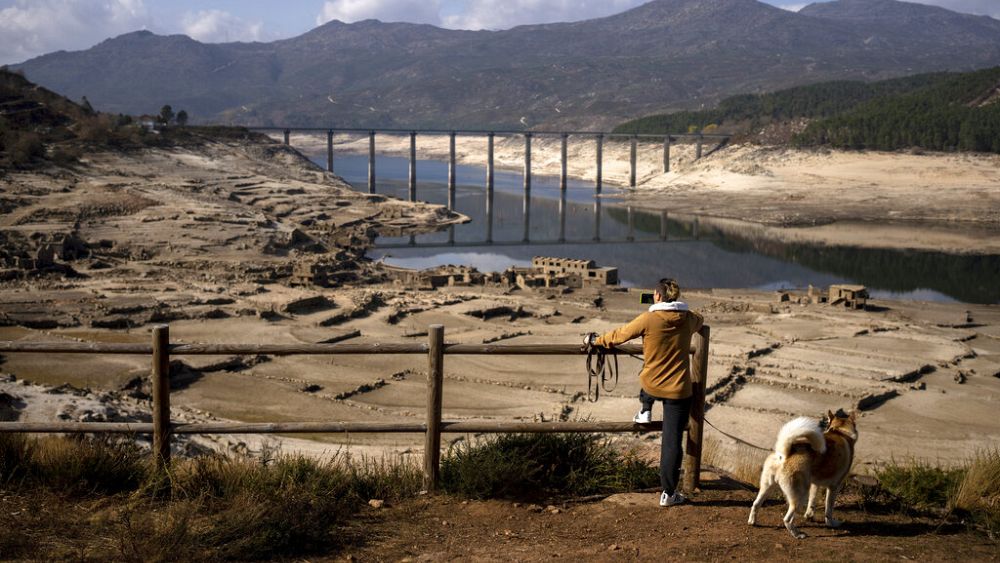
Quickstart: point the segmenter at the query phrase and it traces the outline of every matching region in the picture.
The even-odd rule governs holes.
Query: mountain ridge
[[[86,95],[99,110],[142,114],[166,104],[187,109],[195,121],[252,125],[327,126],[374,126],[521,127],[520,123],[601,126],[650,113],[714,103],[729,95],[839,79],[879,79],[926,71],[967,70],[1000,64],[1000,21],[894,0],[879,0],[878,16],[864,20],[855,0],[813,4],[796,14],[755,0],[655,0],[622,13],[590,20],[521,26],[499,31],[449,30],[425,24],[331,21],[296,37],[265,43],[201,43],[184,36],[135,32],[104,41],[85,51],[50,53],[16,66],[34,81],[75,98]],[[899,25],[883,18],[898,13]]]

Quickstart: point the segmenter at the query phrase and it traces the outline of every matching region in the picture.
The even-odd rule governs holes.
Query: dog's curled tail
[[[808,444],[813,451],[821,454],[825,452],[826,445],[822,431],[817,420],[806,417],[799,417],[785,424],[779,431],[775,446],[775,450],[783,459],[789,457],[793,445],[801,443]]]

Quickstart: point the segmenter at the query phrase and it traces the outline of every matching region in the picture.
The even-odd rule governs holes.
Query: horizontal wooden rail
[[[170,425],[170,434],[279,434],[322,433],[425,433],[428,427],[422,422],[409,423],[389,422],[285,422],[281,423],[175,423]],[[491,421],[441,421],[441,433],[558,433],[567,432],[620,433],[653,431],[659,429],[659,422],[642,425],[631,422],[513,422]],[[153,423],[63,422],[0,422],[0,433],[26,432],[31,433],[95,433],[150,434],[154,432]]]
[[[356,355],[399,354],[427,354],[430,348],[424,343],[342,343],[338,344],[274,344],[258,345],[236,344],[170,344],[169,349],[170,355]],[[153,346],[149,344],[97,343],[77,342],[45,342],[1,341],[0,353],[88,353],[150,355],[153,351]],[[452,344],[444,344],[444,354],[473,355],[580,355],[585,354],[580,344]],[[618,352],[628,354],[642,354],[642,347],[635,345],[626,345],[615,348]]]
[[[170,436],[183,434],[406,433],[425,433],[424,484],[428,491],[434,491],[439,478],[440,433],[619,433],[656,431],[656,424],[640,425],[630,422],[515,422],[493,421],[444,421],[441,417],[441,401],[444,371],[443,355],[581,355],[585,353],[580,344],[445,344],[443,325],[430,325],[428,343],[390,343],[286,344],[251,345],[241,344],[170,344],[168,326],[153,326],[151,344],[125,343],[54,342],[0,341],[0,353],[140,354],[151,356],[152,412],[153,423],[111,422],[0,422],[0,433],[92,433],[153,434],[153,456],[158,467],[165,470],[170,464]],[[301,422],[255,423],[233,422],[175,423],[170,420],[169,360],[171,355],[259,355],[426,354],[428,358],[428,396],[426,422]],[[684,465],[685,470],[684,489],[690,491],[697,487],[700,465],[704,393],[707,368],[709,327],[705,326],[692,340],[692,380],[694,393]],[[616,349],[621,353],[642,354],[641,346],[625,345]]]

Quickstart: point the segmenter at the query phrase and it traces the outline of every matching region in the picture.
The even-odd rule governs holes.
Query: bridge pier
[[[560,160],[561,164],[560,181],[560,190],[564,192],[567,188],[567,147],[568,133],[562,133],[561,136]]]
[[[593,241],[598,242],[601,240],[601,222],[602,204],[600,198],[595,198],[594,207],[594,213],[595,219],[594,228]]]
[[[522,241],[526,243],[530,241],[530,219],[531,209],[530,192],[525,190],[523,197],[523,232]]]
[[[486,243],[492,242],[493,220],[494,177],[494,133],[490,132],[487,136],[486,199],[487,230],[486,237]]]
[[[283,141],[285,145],[290,145],[290,130],[286,128],[283,132]]]
[[[600,195],[602,188],[602,159],[604,134],[598,134],[596,137],[596,169],[595,192]]]
[[[637,139],[634,135],[630,140],[630,163],[629,186],[635,189],[636,185],[637,150]]]
[[[333,130],[327,130],[327,171],[332,173],[334,171],[333,162]]]
[[[523,173],[524,189],[527,193],[531,188],[531,151],[532,137],[531,133],[525,133],[524,138],[525,143],[524,146],[524,162]]]
[[[670,158],[671,142],[671,138],[669,135],[664,138],[663,145],[663,173],[667,173],[670,172]]]
[[[696,150],[696,160],[701,159],[703,151],[703,135],[699,134],[697,141]]]
[[[559,216],[559,233],[558,240],[560,243],[565,242],[566,218],[567,194],[565,189],[561,191],[558,210]]]
[[[416,201],[416,131],[410,131],[409,158],[409,174],[408,183],[409,201],[414,202]]]
[[[368,170],[368,190],[370,194],[376,194],[376,171],[375,150],[376,134],[374,130],[370,130],[369,133]]]
[[[447,201],[447,208],[454,211],[456,204],[456,134],[453,130],[449,135],[449,149],[448,172],[447,188],[448,192]]]

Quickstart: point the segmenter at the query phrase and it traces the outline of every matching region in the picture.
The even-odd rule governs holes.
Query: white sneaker
[[[680,492],[676,492],[669,496],[666,492],[662,492],[659,503],[660,507],[667,507],[676,505],[684,503],[687,499]]]
[[[642,424],[646,424],[652,422],[652,414],[651,410],[649,411],[641,411],[636,414],[633,419],[634,423]]]

